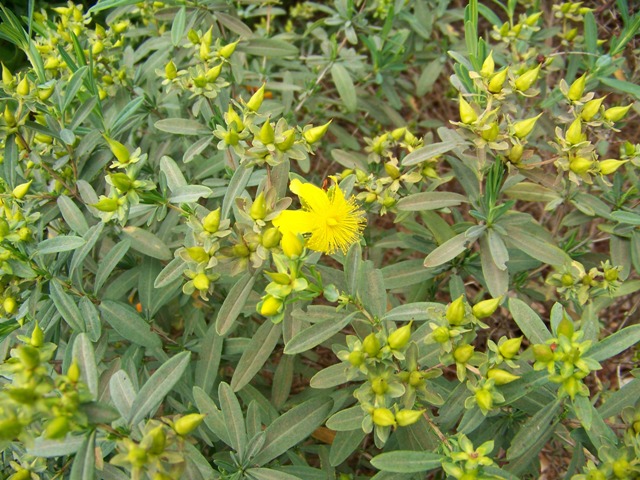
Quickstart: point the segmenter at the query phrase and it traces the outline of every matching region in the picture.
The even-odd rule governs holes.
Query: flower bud
[[[582,126],[580,118],[576,118],[571,124],[567,130],[565,137],[567,142],[572,145],[575,145],[583,141],[585,137],[582,132]]]
[[[536,25],[538,22],[542,14],[542,12],[541,11],[530,15],[526,18],[524,23],[528,26],[532,27]]]
[[[487,128],[481,131],[481,136],[484,140],[488,142],[492,142],[496,140],[499,134],[499,127],[497,122],[492,122],[489,126],[489,128]]]
[[[69,367],[67,371],[67,378],[68,378],[70,382],[74,384],[78,382],[80,378],[80,368],[77,362],[74,360]]]
[[[153,429],[148,432],[145,436],[142,443],[150,442],[147,449],[150,454],[155,455],[160,455],[164,452],[166,444],[166,434],[162,425],[159,425]]]
[[[198,263],[206,263],[209,261],[210,257],[204,248],[200,246],[190,247],[186,248],[187,253],[192,260]]]
[[[542,65],[538,65],[538,66],[534,68],[529,70],[523,74],[518,77],[515,81],[515,86],[516,90],[523,92],[527,90],[535,83],[538,78],[539,73]]]
[[[14,83],[15,79],[10,70],[3,63],[1,64],[2,68],[2,81],[3,85],[7,87],[11,87]]]
[[[211,83],[215,82],[219,76],[222,70],[223,64],[219,64],[219,65],[213,67],[208,70],[205,74],[205,76],[206,82]]]
[[[14,313],[17,307],[17,303],[15,299],[12,297],[7,297],[3,302],[3,309],[4,309],[6,313],[10,314]]]
[[[120,205],[118,199],[112,198],[103,197],[95,204],[90,205],[100,211],[109,213],[117,211]]]
[[[371,357],[375,357],[379,354],[381,347],[380,341],[379,340],[375,333],[371,332],[363,341],[363,351]]]
[[[395,418],[399,426],[403,427],[411,425],[417,422],[422,416],[425,410],[414,410],[402,409],[395,414]]]
[[[304,246],[303,242],[298,235],[286,230],[283,235],[280,243],[284,254],[291,259],[298,258],[302,254]]]
[[[607,477],[604,473],[599,470],[595,469],[593,469],[588,472],[586,476],[586,480],[605,480],[608,478]]]
[[[480,389],[475,392],[475,400],[480,409],[484,411],[490,411],[493,407],[493,400],[492,396],[490,392],[484,389]]]
[[[604,113],[604,118],[611,122],[616,122],[622,120],[626,115],[633,104],[623,107],[620,106],[607,109]]]
[[[500,354],[506,359],[511,359],[515,357],[518,353],[521,347],[522,337],[516,337],[518,338],[507,339],[503,344],[498,347]]]
[[[574,333],[574,326],[572,321],[565,315],[559,323],[557,327],[557,336],[564,336],[569,339],[571,339]]]
[[[2,239],[9,234],[11,230],[9,225],[6,219],[2,217],[0,217],[0,240]]]
[[[496,311],[502,300],[502,296],[494,299],[490,299],[482,301],[473,306],[472,311],[473,314],[476,318],[481,319],[486,318],[492,315]]]
[[[348,358],[348,362],[352,365],[356,367],[358,367],[364,363],[365,359],[363,352],[359,351],[353,351],[349,353]]]
[[[614,461],[612,465],[612,470],[615,477],[619,479],[625,479],[632,478],[630,475],[636,476],[634,475],[636,474],[631,472],[637,472],[634,468],[633,471],[629,462],[626,458],[621,458]]]
[[[371,381],[371,388],[374,393],[380,395],[382,395],[388,391],[388,385],[387,381],[383,378],[381,377],[377,377]]]
[[[67,417],[62,416],[55,418],[48,423],[44,431],[44,437],[48,439],[58,439],[62,438],[69,432],[70,428],[69,422]]]
[[[195,30],[191,29],[187,32],[187,37],[190,42],[194,45],[196,45],[200,43],[200,38],[198,34]]]
[[[53,93],[55,88],[54,85],[51,85],[47,87],[39,87],[37,94],[39,100],[43,101],[43,102],[49,99]]]
[[[121,143],[115,140],[105,137],[106,140],[113,154],[117,159],[120,163],[125,164],[129,162],[130,158],[130,153],[127,147],[126,147]]]
[[[385,408],[375,408],[372,413],[372,419],[374,424],[381,427],[386,427],[395,425],[396,423],[394,415],[389,409]]]
[[[280,243],[282,236],[278,229],[274,227],[272,227],[265,230],[262,236],[261,242],[264,247],[269,249],[276,247]]]
[[[508,74],[508,67],[507,67],[492,76],[489,82],[488,87],[489,92],[496,94],[501,92],[502,90]]]
[[[570,397],[572,400],[580,389],[580,382],[573,376],[572,376],[562,381],[564,389]]]
[[[226,45],[222,47],[218,50],[218,55],[223,58],[228,59],[234,52],[239,41],[237,41]]]
[[[539,114],[538,116],[516,122],[513,126],[513,132],[517,138],[522,139],[528,136],[532,131],[537,121],[542,114]]]
[[[587,122],[591,120],[597,115],[600,110],[603,101],[605,97],[600,98],[591,100],[585,103],[580,115],[583,120]]]
[[[17,356],[23,365],[26,369],[31,370],[39,366],[40,364],[40,354],[37,348],[29,345],[21,345],[17,350]]]
[[[570,160],[569,167],[571,171],[577,174],[582,174],[586,173],[591,169],[593,165],[593,161],[583,157],[576,157]]]
[[[264,145],[270,144],[274,143],[275,137],[275,132],[271,122],[267,119],[262,126],[257,137]]]
[[[438,327],[432,332],[432,336],[434,340],[438,343],[445,343],[449,341],[450,337],[450,331],[447,327],[441,326],[439,327]]]
[[[454,350],[453,355],[454,358],[457,363],[465,364],[472,356],[474,352],[474,346],[466,344],[468,345],[463,345],[459,346]]]
[[[265,198],[264,191],[261,191],[254,201],[250,209],[250,215],[253,220],[260,220],[264,219],[267,213],[267,207]]]
[[[274,297],[270,295],[264,297],[262,305],[260,308],[260,314],[267,317],[276,315],[280,311],[283,304],[282,300],[278,298]]]
[[[477,121],[478,117],[477,113],[469,103],[461,96],[460,97],[459,112],[462,123],[467,124],[472,124]]]
[[[134,444],[129,450],[127,456],[127,460],[131,465],[135,467],[140,468],[145,466],[148,460],[148,455],[146,450]]]
[[[165,67],[165,75],[168,80],[172,80],[176,78],[177,76],[177,69],[175,63],[171,60],[170,60]]]
[[[28,78],[25,76],[19,83],[16,89],[16,93],[21,96],[27,96],[30,92],[30,86]]]
[[[387,340],[387,343],[391,349],[395,350],[399,350],[405,347],[409,341],[411,337],[411,326],[413,322],[412,320],[410,323],[396,330],[390,334]]]
[[[283,285],[289,285],[291,282],[291,277],[288,275],[284,273],[276,272],[266,272],[266,273],[269,277],[273,281],[278,284]]]
[[[5,107],[4,114],[3,114],[5,121],[7,124],[7,126],[12,127],[16,125],[16,119],[14,114],[12,110],[10,109],[9,104],[6,104]]]
[[[417,371],[412,371],[409,376],[409,381],[408,379],[409,384],[413,387],[417,387],[421,385],[423,382],[423,376],[421,372]]]
[[[104,43],[100,40],[98,40],[92,45],[91,52],[94,56],[99,55],[104,49]]]
[[[628,160],[623,160],[608,159],[598,162],[599,172],[603,175],[608,175],[614,173],[619,167],[628,162]]]
[[[322,139],[326,133],[332,121],[332,120],[324,124],[319,126],[313,127],[303,132],[303,137],[308,144],[312,144],[316,143]]]
[[[16,199],[22,199],[27,194],[31,184],[32,184],[33,180],[28,181],[30,182],[23,183],[17,186],[13,189],[12,194]]]
[[[481,68],[480,73],[483,77],[487,77],[491,76],[494,72],[495,68],[495,63],[493,57],[493,53],[492,50],[484,61]]]
[[[109,174],[109,180],[112,185],[117,188],[120,192],[125,193],[131,190],[133,186],[133,181],[127,174],[119,172],[121,173]]]
[[[385,172],[394,180],[398,179],[401,175],[400,170],[396,166],[391,163],[386,163],[384,166]]]
[[[511,149],[508,155],[509,160],[513,163],[518,163],[522,157],[524,149],[524,147],[520,144],[515,144]]]
[[[459,297],[450,304],[448,306],[446,310],[446,318],[450,325],[459,325],[463,323],[465,318],[465,312],[464,295],[462,295]]]
[[[246,105],[248,109],[254,112],[257,112],[262,104],[264,99],[265,87],[266,84],[263,84],[252,96]]]
[[[391,132],[391,136],[395,141],[399,141],[404,137],[406,132],[407,132],[407,128],[405,127],[400,127],[395,129]]]
[[[209,213],[203,220],[202,223],[204,230],[210,233],[217,233],[220,223],[221,213],[221,209],[219,208]]]
[[[571,101],[575,102],[581,99],[583,95],[585,88],[586,82],[586,78],[587,74],[585,73],[573,82],[569,88],[567,96]]]
[[[20,469],[10,476],[7,480],[30,480],[31,478],[31,474],[30,470],[29,470],[21,468]]]
[[[186,415],[178,419],[174,424],[174,429],[177,434],[183,436],[187,435],[196,429],[202,422],[205,416],[206,415],[200,414],[194,414],[196,413]]]
[[[545,362],[549,362],[554,359],[554,355],[553,351],[549,345],[543,344],[534,344],[533,347],[533,351],[534,357],[536,361]]]
[[[295,142],[296,138],[294,129],[291,129],[283,133],[284,141],[276,143],[276,147],[281,151],[284,152],[292,148]]]
[[[490,369],[487,373],[487,379],[493,379],[496,385],[504,385],[516,380],[520,378],[520,377],[504,370],[495,368],[496,369]]]
[[[210,280],[205,273],[198,273],[193,279],[193,284],[195,288],[201,291],[205,291],[209,289],[211,281]]]
[[[30,342],[31,346],[38,348],[41,347],[44,343],[44,333],[37,321],[31,335]]]

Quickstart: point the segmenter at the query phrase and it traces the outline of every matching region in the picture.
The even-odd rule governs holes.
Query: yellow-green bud
[[[503,344],[498,347],[500,354],[506,359],[511,359],[515,357],[518,353],[521,347],[522,337],[517,337],[510,339],[506,340]]]
[[[508,66],[502,70],[494,74],[491,78],[489,82],[488,87],[489,92],[496,94],[501,92],[504,84],[506,80],[508,73]]]
[[[257,112],[262,104],[264,99],[265,87],[264,83],[252,96],[246,105],[248,109],[254,112]]]
[[[232,106],[230,105],[227,112],[225,120],[226,120],[228,126],[230,127],[232,123],[235,123],[237,131],[241,131],[244,130],[245,126],[242,120],[235,110],[234,110]]]
[[[565,40],[569,41],[573,41],[577,35],[578,33],[578,28],[575,27],[571,29],[564,35]]]
[[[220,74],[222,70],[223,64],[219,64],[219,65],[213,67],[208,70],[205,74],[205,78],[208,83],[212,83],[216,81]]]
[[[614,173],[619,167],[628,162],[628,160],[606,159],[598,162],[598,166],[599,170],[602,175],[608,175]]]
[[[166,64],[165,69],[165,75],[167,79],[172,80],[176,78],[177,76],[177,69],[175,64],[172,59]]]
[[[224,46],[219,49],[218,53],[220,57],[227,59],[233,54],[239,41],[238,41],[231,43]]]
[[[492,50],[484,61],[481,68],[480,73],[483,77],[487,77],[491,76],[494,72],[495,68],[495,63],[493,57],[493,53]]]
[[[478,116],[476,112],[470,104],[461,96],[460,97],[459,110],[460,116],[462,123],[467,124],[471,124],[477,121]]]
[[[330,121],[323,125],[313,127],[303,132],[303,137],[308,144],[313,144],[319,141],[323,138],[327,131],[332,121],[331,119]]]
[[[267,213],[267,207],[264,192],[263,190],[256,198],[253,203],[250,209],[250,215],[253,220],[259,220],[264,219]]]
[[[10,109],[9,104],[6,104],[5,107],[4,114],[3,114],[5,121],[9,127],[12,127],[16,125],[16,119],[14,114],[12,110]]]
[[[262,236],[261,242],[264,247],[269,249],[276,247],[280,243],[282,236],[278,229],[274,227],[266,229]]]
[[[2,217],[0,217],[0,239],[2,239],[7,235],[9,234],[11,230],[9,225],[6,219]]]
[[[571,399],[573,399],[580,389],[580,383],[573,375],[563,381],[563,386],[566,392],[567,392]]]
[[[4,86],[10,87],[12,86],[15,80],[15,79],[10,70],[2,63],[2,82]]]
[[[539,73],[542,65],[538,65],[538,66],[534,68],[529,70],[523,74],[518,77],[515,81],[515,88],[519,91],[523,92],[527,90],[535,83],[538,78]]]
[[[349,353],[348,358],[348,362],[352,365],[356,367],[358,367],[364,363],[365,357],[362,351],[353,351]]]
[[[283,303],[281,299],[274,297],[268,294],[263,300],[262,306],[260,308],[260,314],[267,317],[275,315],[280,311]]]
[[[494,299],[490,299],[482,301],[473,306],[472,310],[473,314],[476,318],[481,319],[486,318],[492,315],[496,311],[502,300],[502,296]]]
[[[148,452],[153,455],[160,455],[164,452],[166,444],[166,434],[162,425],[160,425],[149,431],[143,440],[143,444],[147,440],[149,443],[148,448]]]
[[[386,173],[394,180],[398,179],[401,175],[400,171],[396,166],[391,163],[385,163],[384,168]]]
[[[493,379],[496,385],[504,385],[514,381],[520,378],[520,377],[504,370],[495,368],[496,369],[490,369],[487,373],[487,379]]]
[[[549,362],[554,359],[554,355],[553,351],[549,345],[543,344],[537,344],[533,345],[533,349],[534,357],[536,361],[545,362]]]
[[[174,429],[178,435],[184,436],[187,435],[196,429],[202,422],[205,416],[206,415],[200,414],[194,414],[196,413],[186,415],[177,420],[174,424]]]
[[[3,302],[3,308],[7,314],[9,314],[14,313],[17,307],[17,303],[16,300],[12,297],[7,297]]]
[[[567,97],[574,102],[579,100],[582,98],[585,88],[586,82],[586,78],[587,74],[585,73],[580,77],[573,82],[568,91]]]
[[[604,118],[611,122],[616,122],[622,120],[626,115],[633,104],[631,104],[625,107],[617,106],[619,107],[612,107],[604,111]]]
[[[461,345],[456,348],[453,353],[453,357],[457,363],[465,364],[472,356],[474,352],[474,347],[471,345]]]
[[[21,469],[17,471],[9,477],[8,476],[8,480],[30,480],[31,478],[31,474],[30,470],[25,469]]]
[[[269,277],[272,280],[278,284],[283,285],[289,285],[291,282],[291,277],[288,275],[284,273],[276,272],[266,272],[266,273]]]
[[[569,167],[571,171],[577,174],[583,174],[587,172],[591,169],[593,165],[593,161],[583,157],[576,157],[570,160]]]
[[[595,469],[593,469],[588,472],[586,476],[586,480],[605,480],[608,478],[607,477],[604,473],[599,470]]]
[[[204,230],[210,233],[216,233],[218,230],[220,224],[221,212],[220,208],[219,208],[209,213],[203,220],[202,223]]]
[[[491,394],[488,390],[480,389],[475,392],[475,399],[477,404],[481,410],[487,411],[493,409],[493,399]]]
[[[27,77],[25,76],[19,83],[16,89],[16,93],[21,96],[27,96],[30,92],[30,85]]]
[[[600,110],[603,101],[605,97],[600,98],[591,100],[585,103],[580,115],[583,120],[587,122],[591,120],[597,115]]]
[[[30,182],[23,183],[17,186],[13,189],[12,194],[16,199],[22,199],[28,193],[31,183],[32,185],[33,180],[28,181]]]
[[[67,373],[67,377],[71,383],[75,383],[74,384],[78,382],[80,378],[80,368],[77,362],[74,360],[69,367]]]
[[[377,377],[371,381],[371,388],[374,393],[380,395],[382,395],[388,391],[388,385],[387,381],[383,378],[381,377]]]
[[[411,425],[417,422],[422,416],[425,410],[414,410],[402,409],[395,414],[395,418],[399,426],[403,427]]]
[[[129,450],[127,456],[127,460],[135,467],[140,468],[146,465],[148,459],[148,455],[146,450],[134,444]]]
[[[110,174],[109,177],[110,183],[123,193],[131,190],[133,186],[133,181],[127,174],[119,172],[121,173]]]
[[[509,160],[514,163],[518,163],[522,157],[524,150],[524,149],[523,145],[519,144],[515,144],[511,149],[508,155]]]
[[[516,122],[513,126],[513,130],[514,134],[517,138],[522,139],[526,137],[531,133],[534,128],[537,121],[542,114],[538,114],[540,115],[534,117]]]
[[[131,23],[127,20],[123,20],[115,23],[111,25],[111,29],[117,34],[119,34],[125,31],[129,25]]]
[[[524,22],[526,25],[531,27],[536,25],[538,22],[542,14],[542,12],[541,11],[534,14],[528,16]]]
[[[499,126],[497,122],[492,122],[489,126],[489,128],[487,128],[481,131],[481,136],[485,141],[492,142],[496,140],[499,134]]]
[[[49,422],[44,432],[44,437],[48,439],[58,439],[62,438],[69,432],[70,428],[69,422],[66,417],[62,416],[63,417],[58,417]]]
[[[462,295],[459,297],[450,304],[448,306],[446,310],[446,318],[450,325],[459,325],[463,323],[465,318],[465,312],[464,295]]]
[[[129,162],[130,158],[130,153],[127,147],[126,147],[121,143],[115,140],[105,137],[106,140],[113,154],[117,159],[120,163],[125,164]]]
[[[422,384],[423,382],[423,375],[418,371],[412,371],[409,376],[409,383],[412,387],[416,387]]]
[[[605,270],[604,275],[606,281],[611,282],[618,280],[619,274],[619,272],[617,268],[611,268]]]
[[[435,341],[439,343],[445,343],[449,341],[450,337],[450,332],[448,328],[443,326],[439,326],[441,327],[438,327],[433,331],[432,336]]]
[[[187,37],[192,44],[196,45],[200,43],[200,38],[198,34],[195,30],[192,29],[191,28],[187,34]]]
[[[558,323],[557,332],[558,336],[564,336],[569,339],[571,339],[574,333],[574,326],[572,321],[565,316],[563,316],[562,320]]]
[[[90,205],[102,212],[113,212],[117,211],[120,205],[118,199],[112,198],[103,197],[95,204]]]
[[[404,326],[399,328],[393,332],[388,336],[387,343],[391,349],[396,350],[402,349],[406,346],[409,341],[411,337],[411,326],[413,322],[412,320],[410,323]]]
[[[363,351],[371,357],[376,357],[380,351],[381,347],[380,341],[376,335],[372,331],[363,341]]]
[[[200,246],[196,246],[192,247],[185,248],[188,254],[191,259],[198,263],[206,263],[209,261],[210,257],[204,248]]]
[[[288,230],[286,230],[283,235],[280,243],[282,248],[283,252],[288,258],[293,259],[298,258],[302,254],[304,246],[303,242],[297,234],[295,234]]]
[[[284,138],[285,139],[281,142],[276,143],[276,147],[281,151],[284,152],[292,148],[296,140],[295,131],[291,129],[283,133]]]
[[[24,367],[30,370],[35,368],[40,365],[40,354],[37,348],[29,345],[21,345],[17,350],[17,355]]]
[[[205,291],[209,289],[211,281],[210,280],[205,273],[198,273],[193,279],[193,284],[195,288],[201,291]]]
[[[44,342],[44,333],[37,321],[34,328],[32,332],[30,340],[31,346],[38,348],[43,346]]]
[[[372,419],[374,424],[381,427],[386,427],[395,425],[396,423],[394,414],[389,409],[385,408],[375,408],[372,412]]]
[[[104,44],[101,40],[97,40],[92,46],[91,51],[94,56],[100,54],[104,49]]]
[[[275,132],[271,123],[268,119],[267,121],[265,121],[260,130],[257,138],[265,145],[274,143],[275,137]]]
[[[407,132],[407,128],[405,127],[400,127],[395,129],[391,132],[391,136],[395,141],[399,141],[404,137],[406,132]]]
[[[584,137],[582,131],[582,126],[580,118],[576,118],[571,124],[567,130],[565,138],[568,143],[572,145],[575,145],[583,141]]]
[[[616,478],[622,479],[626,479],[630,478],[630,474],[632,474],[631,470],[631,466],[628,460],[622,458],[613,462],[612,466],[612,470]]]
[[[54,85],[51,85],[47,87],[41,87],[39,88],[37,93],[39,100],[44,101],[48,100],[50,98],[54,91]]]

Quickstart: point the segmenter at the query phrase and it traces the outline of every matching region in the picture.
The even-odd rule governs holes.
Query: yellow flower
[[[302,210],[284,210],[273,222],[274,226],[278,227],[282,233],[289,232],[296,234],[311,233],[310,237],[307,243],[307,247],[313,250],[331,254],[340,249],[345,254],[349,247],[358,240],[366,222],[364,212],[359,209],[353,198],[346,200],[344,194],[336,184],[326,191],[309,183],[303,183],[295,178],[290,185],[291,191],[299,196],[302,206]]]

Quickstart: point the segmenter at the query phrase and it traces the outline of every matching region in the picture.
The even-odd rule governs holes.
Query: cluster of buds
[[[573,43],[582,43],[583,38],[579,33],[578,27],[584,23],[584,16],[593,9],[583,6],[583,2],[565,2],[560,4],[553,4],[552,9],[555,18],[562,20],[562,28],[558,35],[561,40],[561,45],[565,46],[569,46]]]
[[[530,36],[541,29],[538,25],[543,12],[538,12],[530,15],[522,14],[519,18],[517,23],[508,21],[502,24],[500,27],[494,26],[491,35],[495,40],[500,41],[508,45],[512,44],[520,40],[529,40]]]
[[[474,448],[473,443],[463,434],[459,434],[455,437],[449,439],[450,448],[445,453],[448,458],[442,464],[443,470],[452,478],[463,480],[468,480],[486,478],[491,478],[483,471],[483,467],[493,465],[493,460],[487,455],[493,451],[494,447],[494,441],[488,441],[484,443],[477,448]]]
[[[191,413],[172,420],[166,418],[164,422],[156,420],[149,420],[145,426],[141,439],[138,443],[131,438],[125,438],[119,442],[117,446],[119,451],[111,460],[112,464],[130,469],[134,478],[140,478],[145,473],[151,478],[161,480],[177,478],[183,473],[185,468],[183,451],[185,438],[198,428],[204,419],[204,415],[197,413]]]
[[[560,396],[569,396],[572,400],[576,395],[589,396],[589,390],[582,380],[593,371],[601,368],[599,362],[585,355],[593,343],[589,340],[582,342],[580,341],[584,334],[582,330],[575,332],[573,323],[564,313],[561,321],[556,325],[554,331],[556,337],[548,340],[545,344],[536,344],[532,346],[535,361],[534,366],[535,370],[547,369],[550,381],[560,384]]]
[[[594,267],[587,272],[583,265],[577,261],[573,261],[569,264],[564,266],[558,271],[552,274],[546,279],[546,283],[555,287],[558,294],[561,294],[565,299],[573,301],[578,305],[584,305],[598,296],[609,295],[613,292],[620,286],[621,282],[619,278],[622,267],[618,266],[614,267],[608,260],[601,263],[600,268]]]

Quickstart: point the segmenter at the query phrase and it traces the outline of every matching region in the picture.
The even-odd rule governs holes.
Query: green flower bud
[[[30,480],[31,478],[31,474],[30,470],[25,469],[21,469],[17,471],[9,477],[8,476],[8,480]]]
[[[628,160],[624,160],[606,159],[598,162],[598,166],[599,172],[603,175],[608,175],[614,173],[619,167],[628,162]]]
[[[471,345],[461,345],[456,348],[453,353],[453,357],[457,363],[465,364],[472,356],[474,352],[474,347]]]
[[[53,93],[55,89],[54,85],[51,85],[47,87],[41,87],[39,88],[37,93],[39,100],[43,101],[43,102],[49,99]]]
[[[25,76],[19,83],[16,89],[16,93],[21,96],[26,96],[30,93],[31,87],[30,89],[30,84],[27,77]]]
[[[115,140],[109,138],[105,136],[105,140],[106,140],[113,154],[117,159],[120,163],[125,164],[129,162],[130,158],[130,153],[128,149],[121,143]]]
[[[493,122],[488,126],[490,127],[481,131],[481,136],[485,141],[492,142],[496,140],[499,134],[499,127],[497,123],[498,122]]]
[[[377,197],[376,193],[370,192],[365,196],[365,203],[372,203],[376,201]]]
[[[265,230],[262,236],[261,242],[264,247],[269,249],[275,247],[281,242],[282,236],[278,229],[274,227],[272,227]]]
[[[212,83],[216,81],[220,74],[222,70],[223,64],[219,64],[219,65],[213,67],[208,70],[205,74],[205,78],[207,82],[208,83]]]
[[[11,230],[9,225],[6,219],[2,217],[0,217],[0,239],[4,238],[6,236],[10,233]]]
[[[264,219],[267,213],[267,207],[265,198],[264,191],[261,191],[254,201],[250,209],[250,215],[253,220],[259,220]]]
[[[463,323],[465,318],[465,312],[464,295],[462,295],[459,297],[450,304],[448,306],[446,310],[446,318],[450,325],[459,325]]]
[[[170,60],[165,67],[165,75],[167,79],[172,80],[176,78],[177,76],[177,69],[175,63],[171,60]]]
[[[395,129],[391,132],[391,136],[395,141],[399,141],[404,137],[406,132],[407,132],[407,128],[405,127],[400,127]]]
[[[69,422],[67,418],[63,416],[52,419],[47,425],[44,431],[44,437],[48,439],[60,439],[64,437],[70,430],[70,426]]]
[[[502,300],[502,296],[494,299],[490,299],[482,301],[473,306],[472,311],[473,314],[476,318],[481,319],[486,318],[494,314],[499,306]]]
[[[576,157],[570,160],[569,167],[571,171],[577,174],[583,174],[588,172],[593,166],[593,161],[583,157]]]
[[[432,336],[435,341],[439,343],[445,343],[449,341],[450,337],[450,331],[447,327],[441,326],[439,327],[438,327],[432,332]]]
[[[29,345],[21,345],[17,350],[17,356],[23,365],[26,369],[31,370],[39,366],[40,364],[40,354],[37,348]]]
[[[365,359],[363,352],[359,351],[353,351],[349,353],[348,358],[348,362],[352,365],[356,367],[358,367],[364,363]]]
[[[604,276],[606,281],[611,282],[618,280],[619,274],[619,270],[615,268],[605,269]]]
[[[423,382],[423,375],[418,371],[412,371],[409,376],[409,380],[408,381],[409,383],[412,387],[416,387],[420,386]]]
[[[372,331],[363,341],[363,351],[371,357],[376,357],[380,351],[381,345],[379,340],[377,336]]]
[[[67,373],[67,377],[71,383],[77,383],[80,379],[80,368],[77,362],[74,360],[69,367]]]
[[[460,116],[462,123],[467,124],[472,124],[477,121],[478,117],[477,113],[469,103],[461,96],[460,96],[459,110]]]
[[[602,472],[596,469],[593,469],[588,472],[586,476],[586,480],[606,480],[607,476]]]
[[[402,409],[395,414],[395,418],[399,426],[403,427],[411,425],[417,422],[422,416],[425,410],[414,410]]]
[[[218,230],[220,224],[221,212],[220,208],[219,208],[209,213],[203,220],[202,223],[204,230],[210,233],[216,233]]]
[[[160,425],[149,431],[145,436],[142,443],[145,443],[145,440],[149,442],[148,452],[153,455],[160,455],[164,452],[166,444],[166,434],[162,425]]]
[[[286,230],[283,235],[280,244],[284,254],[289,258],[292,259],[298,258],[302,254],[304,246],[303,242],[298,235],[294,234],[290,231]]]
[[[536,81],[538,77],[541,67],[539,64],[538,66],[526,72],[520,76],[516,79],[515,84],[516,90],[523,92],[527,91]]]
[[[112,185],[117,188],[120,192],[125,193],[130,191],[133,187],[133,181],[127,174],[119,172],[121,173],[109,174],[109,180]]]
[[[542,14],[542,12],[541,11],[534,14],[530,15],[526,18],[525,23],[526,25],[531,27],[535,26],[538,22]]]
[[[565,315],[559,323],[557,329],[557,336],[564,336],[569,339],[571,339],[574,333],[574,326],[572,321]]]
[[[40,327],[37,320],[33,331],[32,332],[30,340],[31,346],[38,348],[43,346],[44,342],[44,333],[42,329]]]
[[[262,126],[257,137],[264,145],[271,144],[275,141],[275,132],[271,122],[267,119]]]
[[[523,336],[510,339],[506,340],[503,344],[498,347],[500,354],[506,359],[511,359],[515,357],[518,353],[520,349]]]
[[[284,141],[276,143],[276,147],[281,151],[284,152],[292,148],[296,140],[295,131],[291,129],[283,133]]]
[[[198,263],[207,263],[210,259],[209,255],[203,247],[199,246],[190,247],[186,248],[188,254],[191,259]]]
[[[228,59],[234,52],[239,42],[240,41],[237,41],[226,45],[222,47],[218,50],[218,55],[223,58]]]
[[[14,84],[15,79],[10,70],[3,63],[1,64],[2,68],[2,82],[6,87],[10,87]]]
[[[10,108],[8,102],[5,106],[4,114],[3,114],[5,121],[7,124],[7,126],[12,127],[16,125],[16,120],[15,116],[13,112]]]
[[[580,390],[580,381],[573,376],[571,376],[563,381],[563,387],[572,400],[575,396]]]
[[[475,392],[475,400],[480,409],[484,411],[490,411],[493,407],[493,399],[491,394],[488,390],[480,389]]]
[[[617,460],[613,462],[612,466],[612,470],[616,478],[623,479],[629,479],[632,472],[630,463],[624,458]]]
[[[580,114],[582,119],[587,122],[591,120],[597,115],[600,110],[603,101],[605,97],[600,98],[591,100],[586,103],[585,104]]]
[[[283,303],[281,299],[268,295],[264,297],[262,305],[260,308],[260,314],[267,317],[276,315],[281,310]]]
[[[99,55],[104,49],[104,44],[101,40],[97,40],[92,46],[91,51],[94,56]]]
[[[404,326],[399,328],[390,334],[387,340],[387,343],[391,349],[395,350],[399,350],[405,347],[409,341],[411,337],[411,326],[413,322],[412,320],[410,323]]]
[[[246,105],[248,109],[254,112],[257,112],[262,104],[264,99],[265,87],[266,84],[263,84],[252,96]]]
[[[90,205],[102,212],[113,212],[117,211],[120,205],[118,199],[112,198],[102,197],[98,203]]]
[[[495,68],[495,63],[493,57],[493,53],[492,50],[484,61],[481,68],[480,73],[483,77],[488,77],[492,75],[493,75]]]
[[[146,450],[138,446],[134,445],[129,450],[127,457],[128,462],[133,466],[139,468],[144,467],[148,460],[148,455]]]
[[[554,355],[553,351],[549,345],[543,344],[537,344],[533,345],[533,349],[534,357],[536,361],[545,362],[549,362],[554,359]]]
[[[16,199],[22,199],[28,193],[31,183],[32,185],[33,180],[28,181],[30,182],[23,183],[17,186],[13,189],[12,194]]]
[[[385,408],[375,408],[372,413],[372,417],[373,423],[378,426],[383,427],[392,426],[396,424],[395,417],[393,413],[389,409]]]
[[[17,307],[17,303],[15,299],[12,297],[7,297],[3,302],[3,309],[4,309],[6,313],[10,314],[14,313]]]
[[[580,77],[573,82],[569,89],[567,96],[571,101],[575,102],[581,99],[583,95],[585,88],[586,82],[586,78],[587,74],[585,73]]]
[[[184,436],[187,435],[196,429],[202,422],[205,416],[206,415],[200,414],[194,414],[196,413],[186,415],[177,420],[174,424],[174,429],[178,435]]]
[[[187,37],[192,44],[196,45],[200,43],[200,38],[198,34],[195,30],[192,29],[191,28],[187,34]]]
[[[497,369],[490,369],[487,373],[487,379],[493,379],[496,385],[504,385],[516,380],[520,378],[520,377],[504,370],[495,368]]]
[[[513,131],[516,137],[520,139],[527,137],[533,130],[537,121],[542,114],[539,114],[538,116],[516,122],[513,126]]]
[[[489,92],[496,94],[501,92],[502,90],[508,74],[508,67],[507,67],[492,76],[489,82],[488,87]]]
[[[582,131],[582,126],[580,118],[576,118],[571,124],[567,130],[565,137],[568,143],[572,145],[575,145],[583,141],[584,137]]]
[[[620,106],[607,109],[604,113],[604,118],[611,122],[616,122],[622,120],[626,115],[633,104],[623,107]]]
[[[313,144],[319,141],[323,138],[327,131],[332,121],[331,119],[330,121],[323,125],[313,127],[303,132],[303,137],[308,144]]]
[[[371,388],[374,393],[380,395],[382,395],[388,391],[388,385],[387,381],[383,378],[381,377],[377,377],[371,381]]]
[[[401,175],[400,171],[396,166],[391,163],[386,163],[384,166],[385,172],[394,180],[398,179]]]
[[[292,282],[290,276],[284,273],[272,272],[266,272],[266,273],[271,279],[272,280],[278,284],[283,285],[288,285]]]
[[[205,273],[198,273],[193,279],[193,284],[195,288],[201,291],[205,291],[209,289],[211,281],[210,280]]]
[[[567,287],[574,285],[575,281],[572,275],[568,273],[566,273],[561,276],[561,282],[562,286]]]

